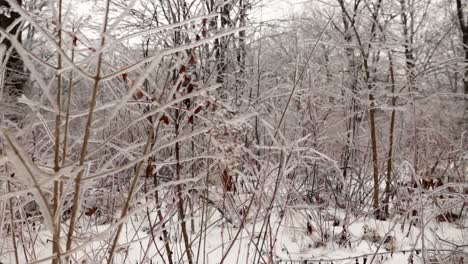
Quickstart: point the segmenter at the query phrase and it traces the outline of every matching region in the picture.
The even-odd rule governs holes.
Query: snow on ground
[[[217,210],[210,208],[206,225],[206,235],[204,231],[200,240],[200,229],[205,227],[201,223],[200,212],[196,212],[194,218],[195,230],[189,234],[196,263],[205,263],[210,264],[219,263],[228,250],[224,263],[268,263],[270,254],[263,250],[259,252],[254,249],[263,243],[268,250],[277,233],[273,255],[275,263],[303,263],[307,260],[311,263],[364,263],[364,257],[369,264],[375,253],[374,263],[387,263],[391,264],[410,263],[411,255],[415,263],[422,263],[421,252],[413,250],[423,248],[430,249],[454,249],[454,245],[468,245],[468,236],[467,221],[455,223],[439,223],[432,221],[426,225],[423,244],[420,223],[410,227],[407,220],[402,226],[403,218],[397,217],[390,221],[381,221],[366,217],[348,217],[348,226],[345,233],[342,226],[344,213],[338,211],[336,218],[329,212],[322,212],[324,216],[322,224],[328,233],[328,241],[320,242],[320,227],[314,225],[308,230],[305,212],[286,212],[283,218],[273,212],[269,226],[273,234],[268,233],[264,241],[264,231],[260,234],[266,215],[256,218],[252,217],[237,236],[239,223],[227,223]],[[163,237],[159,225],[155,228],[153,240],[145,213],[141,211],[136,214],[124,225],[115,256],[115,263],[164,263],[161,259],[161,254],[165,257]],[[88,224],[87,228],[94,229],[95,237],[82,237],[76,241],[88,244],[79,250],[74,259],[78,263],[104,263],[109,239],[107,231],[111,226],[107,224],[94,225],[95,219],[91,217],[80,223]],[[31,240],[36,240],[35,254],[38,260],[45,259],[42,263],[49,263],[48,257],[51,252],[50,233],[42,228],[36,237],[29,237],[27,233],[23,234],[25,239],[23,243],[29,244]],[[175,263],[186,263],[186,256],[180,254],[185,250],[180,234],[176,211],[168,225],[172,230],[170,239]],[[457,257],[459,262],[445,262],[447,263],[465,263],[468,259],[468,248],[463,247]],[[14,263],[12,250],[9,255],[0,256],[1,263]],[[149,214],[154,223],[158,215],[154,211]],[[0,241],[0,247],[12,247]],[[21,263],[25,263],[24,254],[20,254]],[[432,257],[429,253],[424,257],[429,261]],[[190,230],[190,218],[186,223]],[[23,248],[21,242],[18,248]],[[447,253],[443,251],[435,254]]]

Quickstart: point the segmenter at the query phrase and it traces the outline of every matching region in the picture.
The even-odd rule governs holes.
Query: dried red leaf
[[[189,124],[193,124],[194,116],[192,115],[188,118],[188,122]]]
[[[146,170],[146,177],[151,177],[153,174],[153,167],[151,163],[147,165]]]
[[[187,71],[187,70],[185,66],[186,65],[181,65],[179,69],[179,72],[180,74],[188,72]]]
[[[165,114],[160,118],[160,122],[162,122],[166,124],[167,126],[169,123],[169,119]]]
[[[310,222],[308,220],[307,225],[307,232],[310,236],[313,232],[313,228]]]
[[[141,89],[137,89],[137,91],[135,95],[136,98],[139,99],[143,97],[144,95],[143,91]]]
[[[187,87],[187,93],[190,93],[194,90],[194,86],[191,82]]]
[[[194,111],[195,114],[197,114],[202,110],[202,106],[198,106]]]
[[[72,43],[75,48],[77,45],[78,38],[75,36],[73,36],[73,38]]]
[[[196,59],[194,54],[191,54],[190,58],[189,59],[188,65],[194,65],[196,63]]]
[[[99,209],[96,207],[92,207],[94,208],[91,208],[86,211],[85,210],[85,215],[87,216],[91,216]]]
[[[183,84],[181,84],[185,87],[186,87],[190,84],[191,80],[191,77],[188,75],[187,74],[184,78]]]
[[[123,73],[122,75],[122,79],[125,81],[127,81],[128,75],[127,73]]]
[[[191,101],[190,99],[186,99],[183,101],[184,103],[187,107],[188,109],[190,107]]]
[[[233,177],[229,175],[226,169],[224,169],[222,175],[222,179],[223,189],[227,192],[236,192],[236,187],[232,178]]]

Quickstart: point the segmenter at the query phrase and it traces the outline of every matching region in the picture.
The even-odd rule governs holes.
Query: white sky
[[[288,17],[294,11],[300,11],[300,4],[312,0],[253,0],[254,3],[257,3],[257,7],[253,9],[249,12],[252,17],[257,21],[267,21],[277,19],[282,19]],[[65,9],[71,9],[75,16],[80,17],[88,15],[92,15],[96,4],[102,5],[102,1],[90,0],[65,0]]]
[[[300,11],[301,4],[308,0],[258,0],[260,6],[264,6],[260,10],[253,12],[252,15],[257,19],[263,21],[286,18],[295,11]]]

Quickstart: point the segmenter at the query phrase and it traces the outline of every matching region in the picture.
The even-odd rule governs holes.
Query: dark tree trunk
[[[8,95],[13,96],[18,96],[22,94],[24,89],[23,62],[18,53],[13,49],[10,55],[7,59],[5,76],[4,83],[4,90]],[[16,12],[11,12],[9,16],[2,14],[0,16],[0,28],[6,30],[21,16]],[[18,35],[17,38],[21,42],[21,34],[18,32],[20,27],[20,22],[8,32],[12,35]],[[6,46],[6,50],[10,49],[12,45],[10,41],[6,38],[0,43]],[[0,6],[3,6],[9,8],[10,6],[6,0],[0,0]],[[19,5],[22,5],[22,0],[16,0]],[[1,58],[2,62],[5,58]]]
[[[465,57],[464,59],[465,64],[464,69],[465,69],[464,76],[464,94],[468,96],[468,25],[464,16],[463,11],[463,6],[461,2],[461,0],[457,0],[456,2],[457,6],[457,12],[459,23],[460,28],[462,33],[463,48]]]
[[[389,147],[387,161],[387,171],[385,189],[385,214],[389,217],[389,205],[392,189],[392,177],[393,155],[393,148],[394,134],[395,120],[396,110],[392,109],[391,116],[389,135]],[[389,69],[391,85],[391,89],[392,95],[391,104],[392,108],[394,108],[396,106],[395,85],[395,81],[393,63],[392,56],[389,52]]]
[[[464,86],[464,91],[465,99],[464,97],[465,106],[463,112],[462,122],[464,125],[463,130],[468,131],[468,97],[467,99],[468,93],[468,24],[465,17],[463,13],[463,6],[461,0],[457,0],[456,2],[457,14],[460,28],[462,35],[463,46],[464,56],[464,81],[463,79]],[[465,150],[468,146],[468,137],[465,135],[463,143],[463,147]]]

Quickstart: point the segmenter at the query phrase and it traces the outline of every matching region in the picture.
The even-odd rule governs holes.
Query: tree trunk
[[[418,145],[417,128],[416,109],[414,97],[415,87],[415,58],[413,48],[412,46],[413,42],[413,38],[415,33],[413,29],[413,19],[411,13],[410,15],[411,21],[408,19],[407,10],[414,10],[409,6],[408,8],[406,5],[406,0],[400,0],[401,10],[401,16],[403,27],[404,45],[403,43],[406,62],[406,70],[408,86],[412,108],[413,120],[413,142],[414,146],[413,158],[414,176],[418,174]],[[416,181],[415,177],[412,181]]]
[[[464,16],[463,11],[463,6],[461,0],[456,0],[457,14],[462,35],[462,39],[463,43],[462,44],[464,52],[464,81],[463,79],[464,87],[464,96],[465,94],[464,103],[465,107],[462,119],[462,124],[464,124],[462,130],[468,133],[468,24]],[[468,148],[468,135],[464,135],[463,146],[464,149]]]
[[[215,40],[215,45],[216,53],[215,55],[217,63],[217,72],[216,83],[221,84],[225,83],[225,78],[227,67],[226,54],[226,50],[228,38],[229,37],[225,36]],[[227,3],[222,6],[220,11],[221,19],[221,29],[225,29],[229,24],[229,19],[230,7]]]
[[[373,165],[373,184],[374,182],[373,191],[373,203],[374,213],[377,219],[379,219],[382,217],[380,208],[379,207],[379,178],[378,159],[377,138],[376,134],[375,115],[375,105],[376,107],[373,91],[374,86],[371,81],[371,75],[370,68],[368,64],[368,60],[371,50],[372,40],[376,31],[377,25],[377,20],[382,1],[383,0],[378,0],[376,7],[373,14],[373,22],[371,29],[370,41],[369,41],[367,54],[364,57],[364,66],[367,84],[369,92],[370,109],[369,112],[370,123],[371,137],[372,157]]]
[[[395,109],[392,109],[390,125],[389,138],[389,147],[387,161],[387,170],[385,190],[386,195],[385,200],[386,204],[385,205],[385,213],[388,217],[389,211],[389,207],[388,203],[390,202],[390,198],[392,190],[391,185],[392,180],[393,150],[394,133],[395,119],[396,112]],[[391,106],[394,108],[396,104],[395,87],[395,83],[393,63],[391,53],[389,53],[389,67],[390,77],[392,92]]]
[[[246,31],[242,29],[239,33],[239,44],[237,56],[237,61],[239,68],[239,73],[236,79],[236,87],[235,102],[236,106],[239,102],[238,101],[242,89],[243,91],[245,84],[245,67],[246,61],[245,63],[246,53],[246,45],[245,41],[246,35]],[[239,19],[241,28],[246,26],[247,8],[247,3],[244,2],[244,0],[240,0],[239,4],[240,6],[240,17]]]
[[[358,131],[357,127],[358,119],[357,114],[360,109],[358,100],[355,99],[358,97],[358,91],[357,87],[358,81],[358,73],[354,53],[352,30],[351,29],[355,23],[355,19],[360,2],[355,2],[353,9],[353,16],[348,16],[345,5],[344,0],[338,0],[342,13],[344,39],[348,45],[345,49],[346,56],[348,61],[349,71],[351,81],[350,88],[352,95],[350,109],[351,117],[346,122],[346,131],[347,137],[343,153],[343,178],[346,179],[348,174],[348,170],[353,168],[356,156],[355,144],[355,140],[358,136]],[[348,115],[345,110],[345,117],[349,116]]]
[[[24,79],[23,74],[23,62],[21,58],[14,48],[13,50],[8,58],[1,58],[0,57],[1,61],[7,60],[6,65],[6,69],[4,83],[5,90],[7,95],[16,97],[22,94],[24,89],[23,88]],[[6,30],[20,17],[19,13],[15,12],[11,12],[9,17],[4,14],[6,13],[0,15],[0,28]],[[19,34],[20,22],[8,32],[13,35],[17,35],[17,39],[21,42],[21,34]],[[10,49],[12,45],[10,41],[6,38],[0,43],[5,45],[6,50]],[[10,7],[9,3],[5,0],[0,0],[0,6]],[[18,5],[22,5],[22,0],[16,0]]]
[[[459,22],[459,25],[462,33],[463,49],[465,54],[464,63],[465,61],[464,70],[464,94],[468,96],[468,25],[465,20],[465,18],[463,12],[463,7],[461,1],[462,0],[456,0],[457,13]]]

